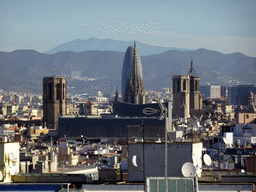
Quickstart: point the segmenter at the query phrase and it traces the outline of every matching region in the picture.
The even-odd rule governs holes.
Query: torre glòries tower
[[[43,80],[43,109],[44,115],[43,120],[46,125],[48,129],[57,129],[58,119],[60,115],[66,115],[67,108],[66,105],[67,104],[66,99],[66,82],[67,82],[65,77],[59,77],[53,76],[55,77],[45,77]]]
[[[122,94],[123,102],[127,102],[137,104],[145,104],[145,93],[143,81],[142,69],[140,56],[135,44],[134,42],[134,46],[131,46],[127,48],[124,59],[122,73]]]

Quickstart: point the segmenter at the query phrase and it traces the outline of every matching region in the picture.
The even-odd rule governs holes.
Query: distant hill
[[[45,52],[45,53],[50,54],[54,54],[60,52],[66,51],[81,52],[92,50],[106,51],[110,51],[125,52],[128,47],[134,44],[134,41],[123,41],[110,39],[104,39],[90,38],[86,40],[76,39],[76,40],[61,44]],[[165,47],[149,45],[142,43],[138,41],[135,41],[136,42],[136,46],[139,47],[140,51],[140,55],[146,56],[149,55],[162,53],[171,50],[178,50],[183,51],[190,50],[188,49],[184,49],[172,47]]]
[[[94,94],[100,91],[106,94],[114,94],[116,85],[120,89],[121,84],[122,64],[123,64],[124,52],[108,51],[97,51],[73,52],[70,51],[51,54],[40,53],[32,50],[19,50],[11,52],[0,52],[0,88],[7,90],[14,90],[26,92],[30,90],[34,92],[42,92],[42,83],[43,77],[49,76],[53,76],[55,66],[56,68],[56,75],[65,76],[68,78],[68,92],[80,94],[85,92]],[[146,56],[141,56],[145,89],[150,90],[162,91],[163,87],[172,87],[172,75],[186,75],[190,67],[190,62],[193,58],[195,72],[201,79],[201,85],[206,83],[223,85],[252,84],[256,84],[256,58],[246,56],[240,53],[226,54],[221,53],[204,49],[199,49],[192,51],[186,51],[172,50],[158,54]],[[86,81],[70,79],[71,70],[81,71],[81,77],[93,78]],[[140,53],[141,51],[140,46],[137,46]]]

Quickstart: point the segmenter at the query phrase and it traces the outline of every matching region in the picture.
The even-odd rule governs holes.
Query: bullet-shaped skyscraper
[[[123,102],[127,102],[137,104],[145,104],[145,93],[143,81],[142,67],[141,62],[140,56],[135,44],[134,42],[134,46],[129,46],[126,51],[123,64],[122,77],[122,97]]]

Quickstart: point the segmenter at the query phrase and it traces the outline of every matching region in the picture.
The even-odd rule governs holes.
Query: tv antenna
[[[169,123],[167,121],[167,110],[165,106],[164,107],[163,103],[160,102],[158,103],[160,110],[158,110],[151,108],[147,108],[143,109],[143,113],[147,115],[155,114],[160,111],[160,114],[159,119],[161,120],[165,119],[165,191],[168,192],[167,174],[167,148],[168,150],[167,145],[167,139],[168,127]],[[171,114],[169,114],[169,118],[171,118]]]

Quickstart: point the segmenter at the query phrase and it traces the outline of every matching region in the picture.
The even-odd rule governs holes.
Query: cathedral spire
[[[195,71],[193,67],[193,58],[191,61],[191,66],[188,73],[189,76],[195,76],[195,74],[196,76]]]
[[[115,98],[115,102],[116,104],[119,100],[118,88],[116,86],[116,93]]]

